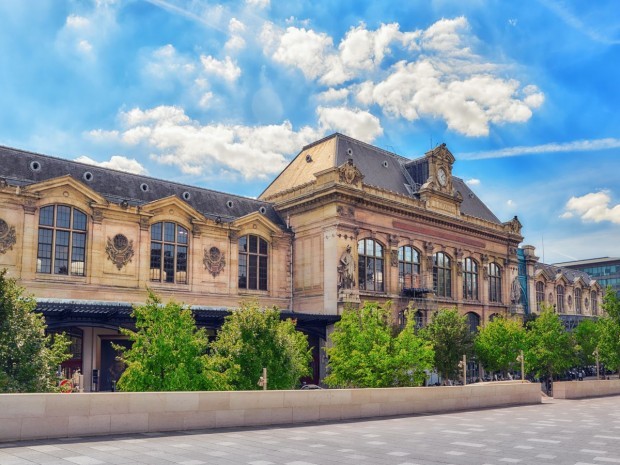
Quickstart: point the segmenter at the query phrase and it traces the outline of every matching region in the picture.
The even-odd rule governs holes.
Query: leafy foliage
[[[263,389],[257,384],[263,368],[267,368],[268,389],[292,389],[299,383],[300,378],[310,373],[311,352],[308,346],[307,336],[295,329],[295,322],[289,319],[284,321],[280,320],[280,313],[276,308],[261,309],[256,302],[243,304],[226,319],[214,342],[210,346],[212,353],[213,365],[226,372],[231,385],[234,389],[243,390]]]
[[[121,328],[121,332],[129,337],[132,342],[131,348],[127,349],[121,346],[114,347],[122,353],[120,357],[127,367],[118,382],[117,387],[124,391],[176,391],[221,390],[228,388],[225,375],[213,370],[206,355],[208,340],[205,330],[197,328],[191,311],[174,302],[162,305],[161,300],[151,290],[145,305],[135,307],[132,314],[135,319],[136,332]]]
[[[529,323],[529,330],[527,334],[527,346],[525,354],[526,369],[538,376],[552,376],[560,373],[571,367],[575,360],[575,353],[571,336],[566,330],[559,317],[550,306],[543,304],[540,315],[533,321]]]
[[[594,365],[596,361],[593,354],[599,345],[599,326],[597,322],[590,320],[582,320],[573,331],[576,345],[575,346],[577,359],[582,366]]]
[[[516,319],[510,319],[498,317],[481,328],[475,339],[475,352],[485,368],[490,371],[501,371],[505,373],[517,366],[520,368],[520,362],[516,362],[521,350],[525,349],[526,332],[521,322]]]
[[[440,375],[445,379],[454,379],[458,377],[459,371],[458,363],[461,361],[463,355],[470,355],[473,347],[473,336],[470,332],[466,317],[460,315],[457,309],[443,309],[433,314],[430,324],[422,330],[422,336],[432,344],[435,354],[435,366]]]
[[[397,334],[391,324],[391,312],[389,303],[383,306],[372,302],[366,302],[360,310],[350,309],[345,310],[340,321],[336,323],[331,338],[333,346],[328,349],[330,374],[324,380],[329,386],[348,387],[374,387],[415,386],[422,385],[426,376],[425,370],[432,368],[434,355],[431,345],[416,335],[414,317],[408,318],[405,328]]]
[[[607,368],[612,369],[620,368],[620,300],[610,286],[608,287],[604,297],[602,306],[605,312],[605,316],[601,317],[597,323],[599,339],[599,350],[600,360]]]
[[[16,284],[16,280],[6,277],[6,270],[1,270],[0,275],[0,392],[43,392],[58,391],[57,385],[56,370],[59,365],[70,357],[68,350],[70,343],[67,337],[61,334],[57,334],[53,337],[45,334],[45,323],[42,315],[35,313],[36,301],[31,297],[27,297],[23,295],[24,290]]]

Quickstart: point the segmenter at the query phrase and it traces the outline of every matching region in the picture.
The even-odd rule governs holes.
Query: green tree
[[[346,387],[372,387],[417,386],[422,385],[426,377],[425,370],[432,368],[434,355],[431,345],[416,335],[413,313],[409,311],[411,315],[402,331],[398,332],[391,323],[391,311],[389,302],[383,306],[373,302],[366,302],[361,309],[349,309],[345,310],[340,321],[335,324],[334,330],[330,337],[333,345],[328,350],[330,374],[324,380],[329,386]]]
[[[609,285],[606,290],[603,298],[603,302],[602,307],[606,315],[612,319],[618,324],[620,324],[620,299],[614,290]]]
[[[600,334],[599,330],[598,323],[592,320],[582,320],[573,331],[576,345],[575,346],[578,363],[583,366],[590,365],[594,365],[596,361],[594,355],[593,355],[599,344],[599,338]]]
[[[279,310],[275,308],[261,309],[256,302],[242,304],[240,308],[227,317],[215,340],[210,345],[214,366],[227,373],[232,387],[239,390],[248,390],[263,389],[257,384],[263,368],[267,368],[268,389],[293,389],[299,382],[300,378],[310,374],[311,351],[308,346],[307,336],[295,329],[295,322],[289,319],[282,321]]]
[[[606,369],[614,370],[620,368],[620,325],[612,318],[608,316],[605,316],[600,318],[597,323],[598,335],[598,345],[600,362],[604,364]]]
[[[433,314],[431,321],[427,327],[422,330],[422,336],[432,344],[435,354],[435,366],[438,372],[445,380],[458,378],[460,371],[458,365],[461,360],[463,355],[470,355],[473,347],[473,336],[470,332],[466,317],[460,315],[457,309],[443,309]]]
[[[527,340],[527,346],[525,354],[526,369],[539,377],[551,378],[571,367],[575,361],[575,354],[573,341],[559,317],[549,305],[543,304],[540,315],[528,325]]]
[[[119,357],[125,364],[126,368],[119,380],[117,386],[122,391],[176,391],[221,390],[227,388],[226,377],[212,368],[206,355],[208,340],[205,330],[197,328],[191,311],[174,302],[163,305],[159,297],[150,291],[145,305],[134,307],[132,315],[135,320],[136,331],[121,328],[121,332],[133,342],[129,350],[121,346],[114,347],[122,353]]]
[[[526,332],[520,320],[498,317],[484,326],[476,336],[474,344],[476,353],[484,368],[490,371],[502,371],[505,376],[508,371],[514,370],[516,365],[520,370],[520,363],[517,358],[521,350],[525,349]]]
[[[58,380],[56,376],[56,371],[59,365],[70,357],[68,350],[70,343],[67,337],[62,334],[57,334],[53,336],[44,334],[46,327],[43,315],[35,313],[37,303],[33,297],[23,295],[24,290],[18,286],[15,280],[6,276],[6,270],[1,270],[0,275],[0,392],[44,392],[57,391]]]

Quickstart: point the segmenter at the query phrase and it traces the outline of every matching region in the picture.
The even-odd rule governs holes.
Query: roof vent
[[[189,201],[191,197],[191,196],[190,192],[186,191],[182,193],[182,197],[184,200]]]
[[[228,208],[232,208],[234,204],[232,200],[228,200],[226,203],[226,204]]]
[[[473,199],[475,196],[473,192],[471,192],[467,195],[469,195],[469,197]]]
[[[347,150],[347,154],[350,156],[354,155],[353,154],[353,152],[351,148],[348,148]]]
[[[126,209],[129,207],[129,203],[128,200],[124,199],[126,200],[122,200],[120,204],[121,208]]]
[[[306,162],[309,163],[313,161],[313,160],[310,154],[307,154],[305,158]]]
[[[30,168],[33,172],[37,172],[41,170],[41,166],[40,162],[36,161],[32,161],[29,166]]]
[[[382,163],[382,165],[384,168],[388,168],[388,161],[384,160]]]
[[[149,191],[149,187],[146,183],[142,183],[140,186],[140,188],[143,192],[147,192]]]
[[[90,182],[93,178],[93,174],[91,172],[87,171],[83,173],[83,179],[88,182]]]
[[[259,208],[259,212],[264,215],[265,213],[266,215],[267,209],[263,206],[262,206]]]

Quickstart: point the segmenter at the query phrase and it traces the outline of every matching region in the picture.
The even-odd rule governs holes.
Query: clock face
[[[437,175],[440,185],[445,186],[447,182],[447,175],[444,169],[442,168],[441,167],[438,171]]]

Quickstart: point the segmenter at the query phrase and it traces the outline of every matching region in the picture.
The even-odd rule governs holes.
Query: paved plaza
[[[162,465],[174,464],[189,465],[213,464],[276,465],[329,465],[352,464],[384,465],[443,464],[568,464],[575,465],[620,463],[620,396],[585,400],[551,400],[539,405],[432,415],[334,423],[318,423],[301,426],[224,430],[212,430],[159,434],[142,434],[0,444],[0,465],[52,464],[56,465],[137,464]]]

